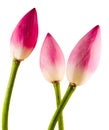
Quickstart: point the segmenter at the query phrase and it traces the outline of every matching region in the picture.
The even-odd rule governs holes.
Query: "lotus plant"
[[[72,94],[75,90],[77,85],[78,86],[81,85],[87,81],[95,71],[96,70],[99,63],[100,58],[101,46],[100,25],[97,25],[86,34],[86,35],[81,38],[72,51],[68,59],[67,68],[66,67],[67,76],[69,83],[68,89],[67,89],[65,94],[61,101],[60,105],[59,106],[55,112],[49,125],[48,130],[54,130],[54,128],[58,119],[58,117],[66,105]]]
[[[35,8],[34,8],[28,12],[19,22],[13,32],[11,37],[10,44],[11,51],[13,58],[12,62],[12,66],[11,71],[7,88],[6,95],[4,101],[2,115],[2,130],[8,130],[8,114],[10,101],[13,87],[14,83],[18,68],[20,64],[20,62],[29,56],[35,47],[37,41],[38,35],[38,24],[37,13]]]
[[[40,54],[40,67],[43,74],[46,80],[52,83],[53,83],[54,88],[56,96],[57,107],[59,106],[61,99],[60,85],[60,81],[63,79],[65,71],[65,61],[64,56],[61,49],[60,48],[58,44],[51,34],[49,33],[48,32],[43,43]],[[59,130],[63,130],[64,129],[63,122],[63,118],[61,113],[59,120]]]

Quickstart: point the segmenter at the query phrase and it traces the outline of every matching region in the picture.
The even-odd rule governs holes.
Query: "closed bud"
[[[101,48],[101,43],[100,28],[98,24],[97,26],[96,26],[91,30],[83,37],[82,37],[72,51],[69,57],[67,65],[67,77],[69,82],[74,83],[77,85],[80,85],[87,81],[95,71],[99,63]]]

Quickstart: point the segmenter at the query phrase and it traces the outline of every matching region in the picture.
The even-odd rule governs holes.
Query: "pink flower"
[[[41,49],[40,58],[40,67],[43,74],[46,80],[48,80],[50,82],[58,81],[62,80],[63,76],[64,76],[65,68],[65,60],[62,52],[59,46],[53,37],[48,33],[49,34],[47,34]]]
[[[98,65],[100,57],[101,47],[101,41],[100,28],[98,24],[97,26],[96,26],[91,30],[82,38],[79,41],[72,51],[69,57],[67,65],[67,77],[69,82],[74,83],[77,85],[81,85],[82,84],[90,78],[90,77],[96,69]]]
[[[34,8],[28,12],[19,22],[13,32],[11,38],[10,43],[11,47],[11,51],[14,58],[18,60],[23,60],[27,57],[28,57],[35,47],[37,41],[38,35],[38,26],[37,13],[35,8]]]

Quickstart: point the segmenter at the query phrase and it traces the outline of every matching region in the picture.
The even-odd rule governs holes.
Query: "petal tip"
[[[35,13],[36,13],[36,8],[35,7],[33,8],[28,12]]]
[[[48,32],[46,36],[47,37],[52,37],[52,35]]]
[[[97,25],[91,30],[95,31],[99,31],[100,29],[100,25]]]

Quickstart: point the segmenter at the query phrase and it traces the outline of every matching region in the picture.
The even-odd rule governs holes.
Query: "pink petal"
[[[62,80],[63,76],[64,76],[65,66],[65,60],[62,52],[59,46],[53,37],[48,33],[49,34],[47,34],[41,49],[40,58],[40,67],[43,74],[47,81],[48,80],[50,82],[58,81]]]
[[[98,24],[97,26],[96,26],[91,30],[82,38],[80,40],[74,48],[71,53],[68,60],[67,67],[67,77],[69,81],[69,82],[73,82],[77,84],[78,85],[79,85],[83,84],[86,80],[90,78],[90,77],[96,69],[99,63],[100,58],[101,46],[101,41],[100,28]]]
[[[28,12],[19,22],[13,32],[11,38],[10,42],[11,44],[11,51],[14,58],[18,60],[22,60],[29,56],[32,51],[35,47],[37,41],[38,35],[38,26],[37,13],[35,8],[34,8]]]

